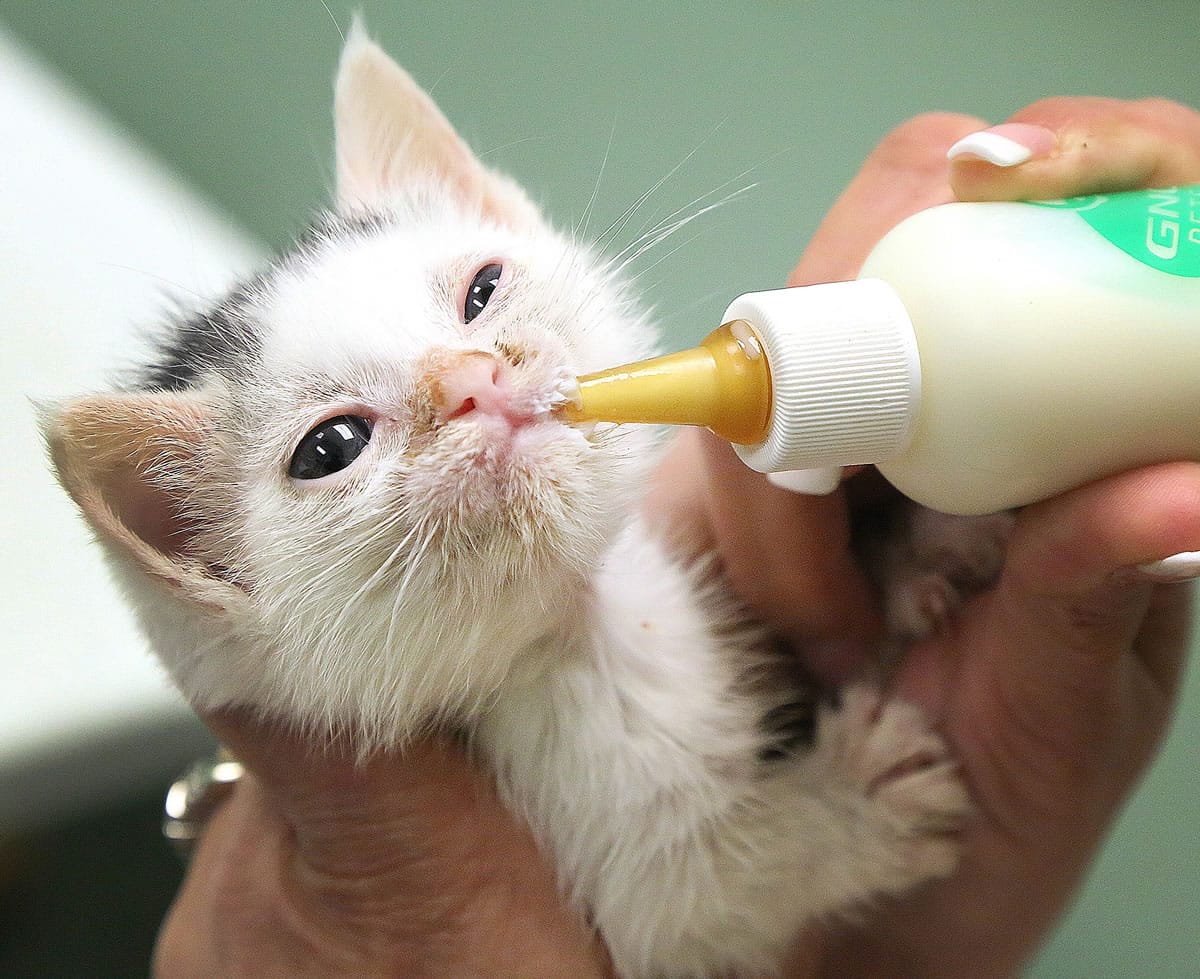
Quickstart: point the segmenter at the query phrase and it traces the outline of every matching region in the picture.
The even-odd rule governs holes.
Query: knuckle
[[[1132,103],[1141,113],[1145,117],[1153,119],[1167,119],[1171,120],[1191,118],[1200,120],[1200,115],[1196,111],[1181,103],[1164,97],[1153,96],[1140,99]]]
[[[1012,116],[1013,121],[1037,123],[1053,128],[1084,127],[1095,124],[1113,125],[1122,121],[1142,128],[1154,130],[1200,127],[1200,113],[1185,104],[1163,97],[1155,96],[1132,100],[1090,96],[1051,96],[1036,101],[1026,106]]]
[[[1146,131],[1185,150],[1194,153],[1200,150],[1200,112],[1182,103],[1161,97],[1149,97],[1132,104],[1137,124]]]
[[[1125,623],[1129,616],[1129,612],[1126,607],[1127,603],[1120,601],[1103,601],[1080,599],[1067,604],[1064,617],[1068,634],[1081,637],[1087,642],[1096,641],[1114,632],[1125,631]]]

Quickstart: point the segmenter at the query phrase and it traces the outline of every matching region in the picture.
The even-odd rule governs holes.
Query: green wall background
[[[728,299],[744,290],[780,285],[818,221],[878,138],[901,120],[926,109],[965,111],[996,121],[1044,94],[1162,95],[1200,107],[1200,2],[1196,0],[1011,0],[1004,4],[934,2],[692,3],[420,3],[216,0],[205,2],[0,0],[0,19],[153,151],[270,247],[284,244],[325,200],[331,180],[330,83],[343,29],[357,5],[374,34],[436,97],[448,115],[488,162],[519,177],[561,225],[581,217],[607,155],[590,227],[602,230],[638,195],[669,174],[623,237],[671,213],[754,182],[755,188],[681,232],[644,259],[641,281],[672,341],[694,340],[713,325]],[[1200,742],[1200,679],[1195,668],[1167,751],[1129,808],[1068,920],[1030,973],[1037,977],[1192,977],[1200,974],[1200,802],[1195,746]]]

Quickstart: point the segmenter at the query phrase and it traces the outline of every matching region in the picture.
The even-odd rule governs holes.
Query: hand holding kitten
[[[1188,594],[1177,585],[1152,585],[1126,569],[1200,546],[1200,466],[1176,465],[1116,477],[1028,509],[1020,516],[1003,578],[995,590],[971,604],[951,630],[915,648],[896,676],[901,692],[932,710],[961,760],[980,816],[967,832],[965,859],[957,875],[888,905],[854,934],[813,934],[797,955],[795,974],[878,975],[882,961],[893,974],[1004,975],[1018,969],[1058,916],[1112,818],[1163,736],[1187,641]],[[212,821],[160,941],[158,975],[369,974],[605,975],[610,966],[589,929],[560,908],[555,880],[526,830],[512,821],[491,787],[451,746],[429,742],[401,757],[381,754],[363,768],[332,746],[318,757],[286,733],[226,711],[208,721],[253,773]],[[926,116],[907,124],[885,139],[823,225],[790,282],[850,277],[875,239],[904,216],[953,196],[1043,196],[1200,179],[1200,116],[1176,105],[1054,99],[1015,116],[1019,122],[1048,125],[1057,135],[1056,148],[1010,170],[961,159],[948,169],[944,149],[982,124],[964,117]],[[780,492],[740,465],[724,445],[689,436],[663,472],[651,508],[711,535],[743,597],[805,650],[826,653],[825,673],[843,676],[851,666],[843,640],[872,638],[879,622],[868,587],[849,550],[849,492],[814,500]],[[763,566],[763,554],[777,555],[778,566]],[[774,546],[754,546],[765,533]]]

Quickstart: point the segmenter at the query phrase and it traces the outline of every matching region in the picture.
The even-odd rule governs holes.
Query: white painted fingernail
[[[1015,167],[1035,157],[1048,157],[1057,149],[1058,137],[1056,132],[1043,126],[1027,123],[1004,123],[964,136],[947,151],[947,159],[954,160],[961,158],[981,160],[1000,167]]]
[[[1138,566],[1137,570],[1146,576],[1156,581],[1167,582],[1180,582],[1200,578],[1200,551],[1188,551],[1175,554],[1161,560]]]
[[[985,130],[970,134],[956,142],[947,152],[947,158],[952,160],[961,157],[974,157],[1001,167],[1011,167],[1026,162],[1033,154],[1032,149],[1012,139],[994,132]]]
[[[842,470],[839,466],[801,470],[796,470],[768,473],[768,481],[781,488],[803,495],[828,495],[839,487],[842,476]]]

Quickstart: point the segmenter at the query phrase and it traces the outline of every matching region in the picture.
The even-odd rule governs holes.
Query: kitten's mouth
[[[561,425],[566,422],[560,409],[576,397],[577,388],[573,373],[564,367],[532,382],[519,376],[509,363],[484,350],[446,354],[431,363],[426,377],[434,413],[435,428],[471,424],[485,429],[490,433],[515,432],[532,427],[549,424]]]
[[[527,492],[530,486],[555,485],[578,465],[580,452],[586,448],[589,433],[566,423],[556,408],[565,402],[564,393],[554,384],[535,390],[517,389],[498,399],[488,394],[463,398],[432,431],[436,458],[441,459],[446,487],[456,486],[470,494],[472,507],[478,508],[487,499],[509,500],[514,492]]]

